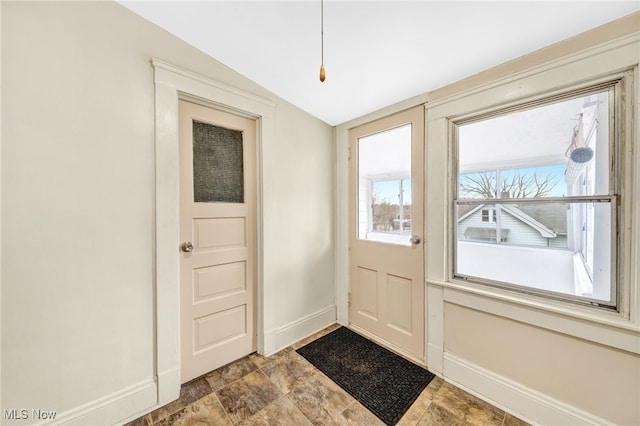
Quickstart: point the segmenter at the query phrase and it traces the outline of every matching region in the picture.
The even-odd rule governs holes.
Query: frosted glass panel
[[[193,121],[193,162],[194,202],[217,202],[244,203],[243,152],[243,137],[241,131],[229,129],[206,123]]]

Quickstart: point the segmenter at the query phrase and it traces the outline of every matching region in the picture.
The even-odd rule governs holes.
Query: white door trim
[[[207,105],[233,111],[257,119],[256,185],[257,242],[256,261],[257,275],[256,321],[258,352],[264,354],[264,348],[269,346],[271,342],[265,342],[264,321],[266,308],[263,302],[268,291],[264,288],[263,274],[262,189],[262,146],[273,142],[274,136],[274,119],[275,103],[227,85],[179,68],[154,58],[151,62],[154,69],[155,101],[155,301],[155,347],[156,363],[155,368],[159,407],[178,398],[180,389],[180,337],[179,296],[180,268],[178,252],[179,242],[179,173],[178,98],[198,100]]]

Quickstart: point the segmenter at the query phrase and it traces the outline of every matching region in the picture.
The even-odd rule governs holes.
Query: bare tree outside
[[[381,194],[375,192],[372,194],[373,220],[373,231],[389,232],[393,231],[393,221],[398,218],[400,209],[397,200],[395,203],[388,197],[382,199]]]
[[[500,183],[496,186],[496,171],[490,171],[466,174],[460,175],[459,188],[459,194],[461,198],[498,198],[499,193],[502,198],[506,197],[515,198],[534,198],[548,196],[554,191],[560,182],[561,174],[550,172],[545,173],[530,169],[524,170],[517,170],[506,173],[501,173]]]
[[[371,230],[375,232],[406,233],[411,232],[411,180],[408,178],[395,180],[377,181],[372,182],[372,190],[371,211],[372,217]]]

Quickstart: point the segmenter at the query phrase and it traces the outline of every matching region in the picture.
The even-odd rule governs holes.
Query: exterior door
[[[180,248],[181,324],[181,379],[183,383],[255,351],[256,347],[254,302],[255,294],[255,156],[256,122],[250,119],[181,100],[179,104],[180,164],[180,232],[182,244]]]
[[[351,327],[396,350],[424,363],[424,294],[423,203],[424,184],[423,177],[424,108],[418,107],[350,130],[350,298],[349,314]]]

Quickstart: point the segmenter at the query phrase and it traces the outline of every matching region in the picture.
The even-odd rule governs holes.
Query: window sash
[[[494,198],[472,199],[455,199],[454,202],[457,205],[471,205],[494,204],[522,204],[561,203],[586,202],[599,203],[603,202],[608,203],[613,203],[618,199],[617,195],[609,195],[605,196],[599,195],[594,196],[576,196],[556,197],[534,198]]]
[[[610,285],[609,300],[600,299],[547,290],[534,287],[465,274],[458,272],[458,245],[459,239],[457,221],[454,218],[453,232],[453,278],[499,288],[516,291],[521,293],[549,298],[564,301],[603,308],[610,310],[619,308],[619,298],[617,277],[618,265],[617,253],[618,241],[617,225],[618,221],[618,196],[612,195],[610,196],[569,196],[565,197],[518,199],[511,198],[499,199],[466,199],[454,200],[454,209],[451,217],[457,218],[457,206],[468,205],[498,204],[502,205],[515,204],[538,204],[567,203],[609,203],[611,210],[610,251]],[[537,247],[542,250],[557,250],[553,248]],[[511,247],[530,247],[526,246],[512,245]],[[477,241],[476,244],[489,244]]]
[[[600,192],[595,195],[575,195],[556,197],[502,198],[464,198],[459,195],[460,183],[460,143],[458,129],[463,125],[562,101],[605,91],[609,93],[608,157],[610,166],[620,164],[620,126],[622,125],[623,115],[620,109],[622,87],[621,80],[616,79],[572,92],[552,96],[532,102],[513,106],[508,108],[471,116],[451,122],[454,140],[453,149],[453,173],[451,199],[453,207],[450,216],[452,223],[452,278],[537,296],[568,302],[605,308],[609,310],[619,310],[622,302],[618,279],[620,268],[617,252],[620,244],[619,225],[620,221],[619,212],[620,197],[618,193],[619,167],[609,168],[608,192],[604,193]],[[610,253],[609,265],[610,273],[609,300],[604,300],[553,291],[463,274],[458,272],[458,245],[457,206],[477,206],[485,204],[499,205],[530,204],[542,204],[544,203],[607,203],[611,206]],[[499,179],[499,171],[509,165],[504,164],[490,169],[498,172],[497,183]],[[469,170],[464,173],[480,172],[477,170]],[[514,164],[516,168],[525,166]]]

